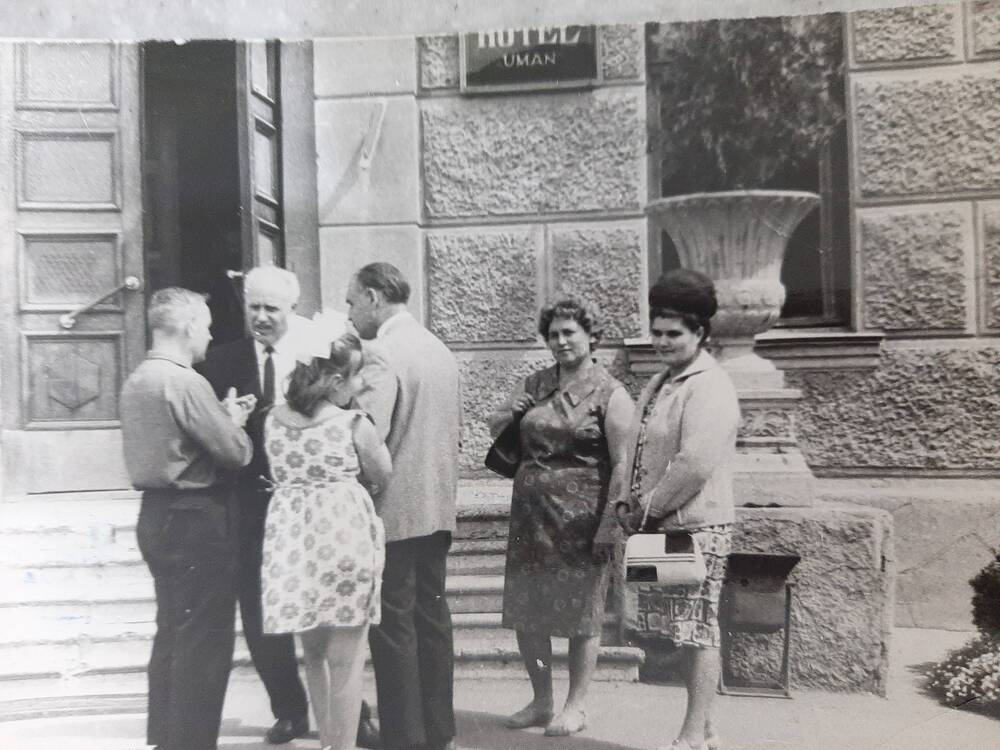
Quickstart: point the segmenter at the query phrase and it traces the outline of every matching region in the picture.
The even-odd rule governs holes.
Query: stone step
[[[144,661],[141,665],[126,669],[112,670],[91,669],[73,674],[22,672],[17,679],[1,679],[3,699],[0,703],[0,719],[33,715],[56,716],[61,712],[78,713],[82,706],[89,712],[98,711],[102,705],[117,713],[145,712],[147,681]],[[477,647],[456,651],[455,678],[526,680],[524,667],[515,649]],[[637,682],[644,654],[638,648],[601,648],[594,679],[601,681]],[[244,653],[234,663],[231,680],[257,683],[259,679]],[[553,676],[559,681],[567,677],[566,650],[557,640],[554,645],[554,663]],[[366,678],[371,686],[372,673],[370,662],[366,667]]]
[[[507,544],[505,539],[457,539],[452,543],[447,562],[448,575],[502,575],[504,571],[506,550]]]
[[[154,598],[152,579],[142,566],[120,565],[100,569],[88,568],[50,569],[47,573],[62,583],[44,586],[33,579],[17,581],[16,585],[5,585],[0,595],[0,621],[6,621],[7,617],[30,616],[32,609],[45,615],[45,619],[87,619],[104,605],[138,607],[145,604],[152,609]],[[458,575],[447,578],[447,593],[453,612],[500,612],[503,587],[503,575]]]
[[[0,606],[14,603],[78,599],[95,590],[99,590],[98,599],[116,594],[132,599],[135,591],[145,591],[151,580],[147,568],[136,551],[133,556],[123,552],[117,559],[91,560],[82,559],[72,560],[62,554],[61,559],[32,564],[26,561],[19,565],[0,565]],[[448,576],[503,576],[506,544],[500,540],[461,540],[454,545],[447,562]]]
[[[0,645],[0,682],[11,680],[40,680],[52,678],[70,679],[85,675],[124,674],[144,671],[149,659],[155,627],[153,623],[136,623],[126,629],[106,625],[88,628],[86,635],[71,632],[70,627],[61,635],[54,630],[22,635],[20,640],[6,639]],[[514,633],[499,626],[499,618],[482,615],[466,616],[458,614],[454,622],[454,648],[457,662],[471,668],[474,661],[481,659],[493,670],[509,665],[500,662],[512,662],[519,667],[520,658]],[[249,655],[243,636],[238,633],[234,659],[237,664],[249,664]],[[557,659],[565,659],[566,639],[555,638],[553,642],[553,652]],[[609,619],[609,625],[614,625],[613,619]]]

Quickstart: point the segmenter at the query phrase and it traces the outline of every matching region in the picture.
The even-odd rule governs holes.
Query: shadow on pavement
[[[457,711],[456,715],[459,747],[468,750],[560,750],[568,746],[575,750],[636,750],[632,747],[586,737],[586,731],[568,738],[555,738],[543,736],[541,728],[528,730],[511,730],[502,725],[504,716],[488,713],[468,711]]]

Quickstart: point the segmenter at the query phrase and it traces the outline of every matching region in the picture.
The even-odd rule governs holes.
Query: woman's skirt
[[[639,637],[671,639],[677,647],[719,648],[721,641],[718,617],[722,586],[732,542],[732,528],[730,523],[702,528],[691,532],[703,554],[707,572],[705,580],[698,585],[665,587],[652,585],[626,586],[624,618],[625,629]]]

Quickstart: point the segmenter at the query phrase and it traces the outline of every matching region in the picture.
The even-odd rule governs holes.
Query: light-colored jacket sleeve
[[[390,359],[385,349],[378,343],[366,341],[363,346],[363,361],[360,373],[363,384],[362,388],[354,397],[356,407],[368,414],[374,423],[380,440],[385,441],[390,430],[399,387],[398,378],[391,365]]]
[[[658,482],[643,500],[643,507],[650,502],[650,518],[660,518],[682,507],[696,497],[722,462],[731,459],[740,414],[736,395],[728,385],[712,372],[702,377],[696,376],[684,405],[681,426],[680,449]]]

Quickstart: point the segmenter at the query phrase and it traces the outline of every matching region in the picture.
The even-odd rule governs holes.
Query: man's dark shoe
[[[378,750],[381,746],[378,726],[372,718],[371,710],[367,702],[362,701],[356,740],[356,745],[361,748],[365,748],[368,750]]]
[[[272,727],[267,732],[265,736],[266,741],[270,744],[285,744],[296,738],[301,737],[308,733],[309,729],[308,717],[302,717],[297,719],[278,719]]]

